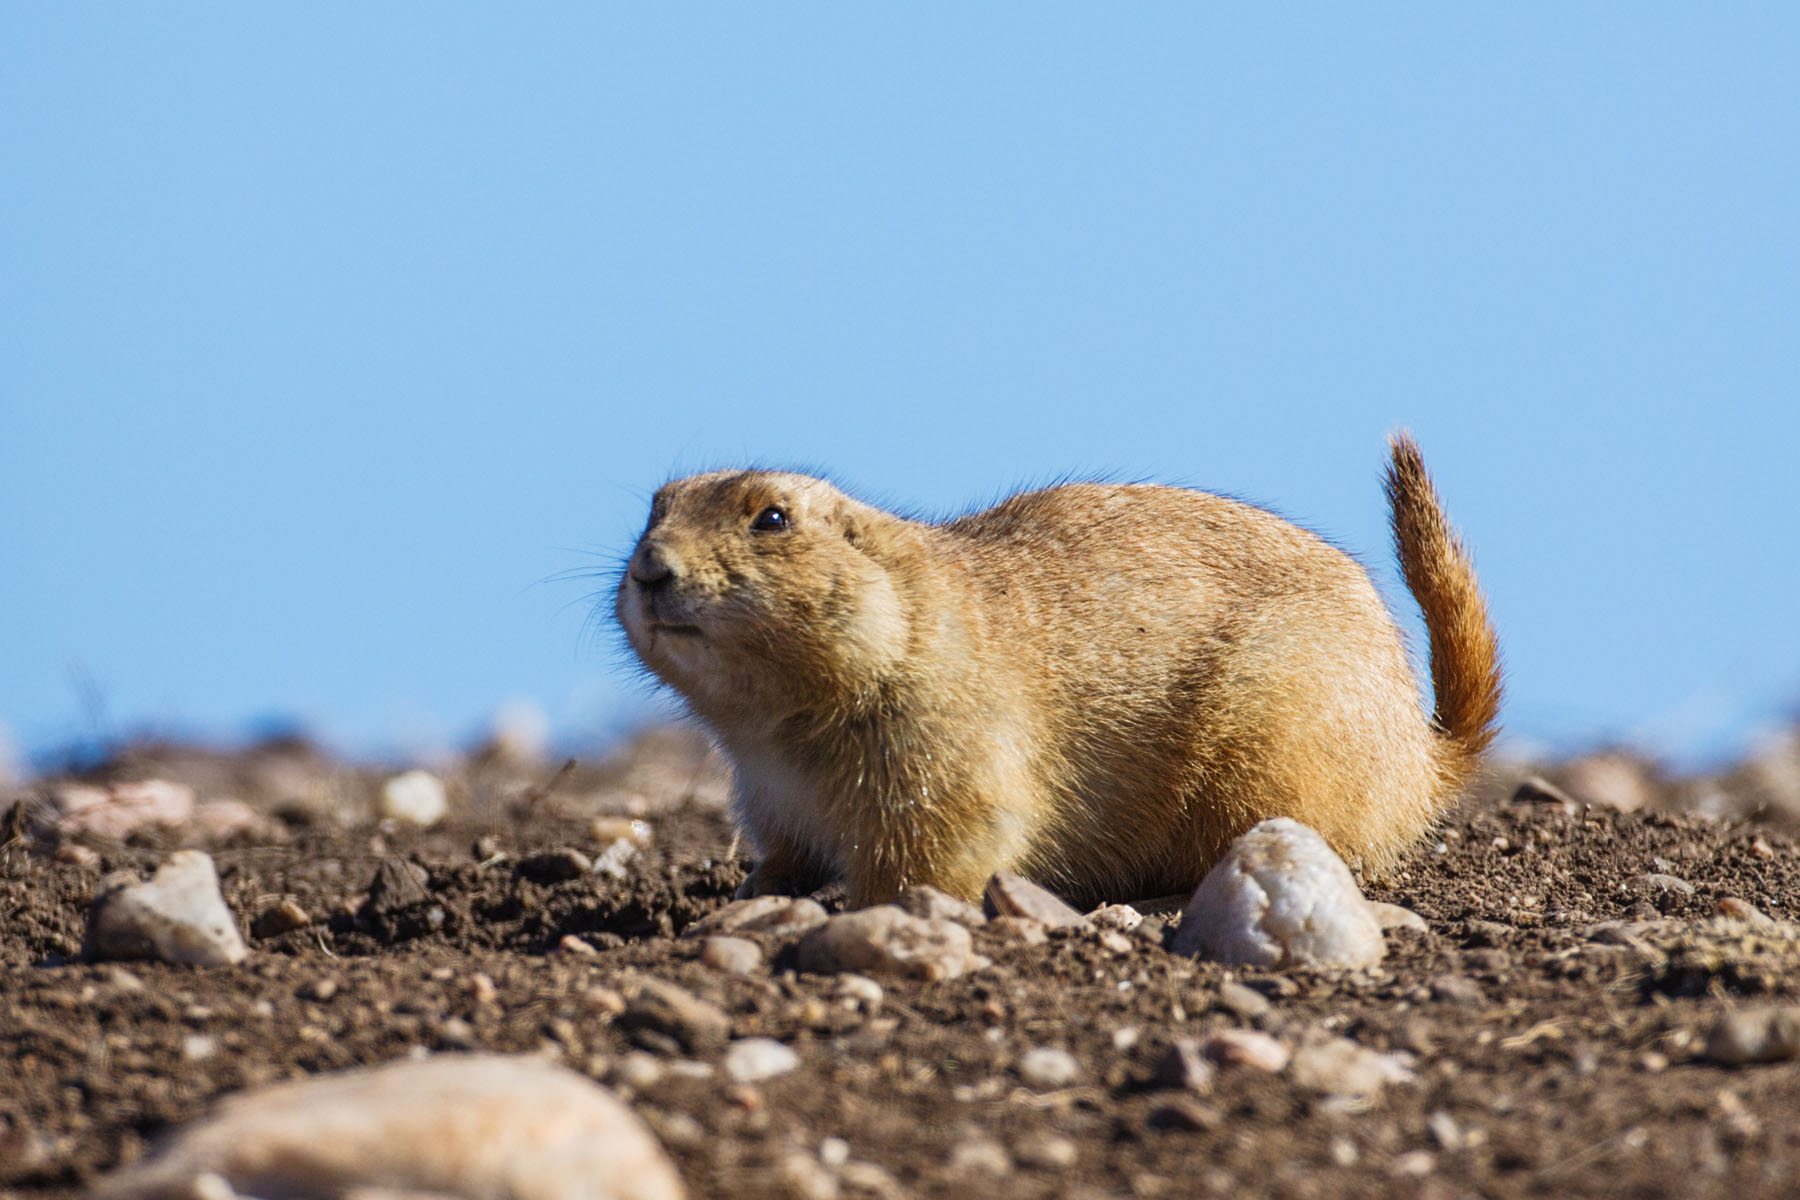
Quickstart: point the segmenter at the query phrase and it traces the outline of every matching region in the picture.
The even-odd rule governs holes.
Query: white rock
[[[212,1115],[183,1127],[150,1158],[101,1182],[95,1200],[190,1200],[194,1197],[400,1195],[426,1194],[459,1200],[679,1200],[684,1191],[671,1162],[638,1118],[603,1088],[570,1071],[534,1059],[488,1055],[443,1055],[286,1083],[226,1099]]]
[[[1018,1061],[1017,1070],[1022,1081],[1032,1088],[1040,1090],[1052,1090],[1068,1086],[1078,1078],[1080,1073],[1079,1063],[1068,1051],[1054,1047],[1039,1047],[1025,1053]]]
[[[239,962],[249,953],[234,918],[221,894],[213,860],[202,851],[186,850],[172,852],[147,883],[126,872],[103,880],[89,911],[82,955],[92,961],[147,959],[202,965],[223,965]]]
[[[1143,922],[1143,914],[1133,906],[1126,904],[1109,904],[1100,907],[1087,914],[1087,919],[1093,924],[1102,928],[1131,932]]]
[[[802,971],[827,974],[845,971],[937,981],[954,978],[988,961],[973,953],[970,930],[952,920],[917,918],[894,905],[880,905],[834,916],[799,941],[796,961]]]
[[[1254,1030],[1226,1029],[1209,1036],[1201,1045],[1201,1053],[1223,1067],[1247,1067],[1270,1073],[1280,1072],[1288,1063],[1292,1055],[1287,1046],[1273,1036]]]
[[[1380,1053],[1343,1038],[1304,1043],[1296,1050],[1288,1066],[1288,1076],[1300,1085],[1324,1093],[1355,1097],[1371,1096],[1389,1083],[1409,1082],[1413,1076],[1406,1059],[1398,1055]]]
[[[67,784],[54,790],[48,815],[58,832],[67,835],[88,835],[121,841],[138,829],[178,826],[187,822],[194,812],[196,796],[191,786],[165,780],[148,780],[115,784],[106,788],[82,784]]]
[[[414,769],[388,779],[383,786],[379,811],[381,817],[404,822],[423,828],[431,827],[443,819],[449,809],[445,786],[434,774],[421,769]]]
[[[624,880],[629,875],[629,865],[639,854],[639,844],[628,838],[621,838],[613,841],[594,859],[592,870],[596,873],[616,879]]]
[[[794,1050],[780,1042],[769,1038],[751,1037],[733,1042],[724,1053],[723,1066],[726,1073],[733,1081],[740,1083],[755,1083],[788,1073],[799,1066],[801,1060]]]
[[[1379,963],[1384,951],[1381,928],[1346,865],[1315,831],[1289,818],[1264,820],[1235,841],[1190,899],[1172,943],[1174,952],[1199,955],[1218,961],[1262,966],[1309,965],[1356,968]]]

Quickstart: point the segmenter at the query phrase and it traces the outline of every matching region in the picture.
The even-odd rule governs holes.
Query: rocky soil
[[[1228,967],[1170,953],[1159,917],[1053,928],[1019,917],[970,924],[962,972],[870,966],[830,973],[800,945],[804,921],[767,920],[729,931],[721,911],[746,871],[722,812],[724,769],[690,734],[656,729],[606,758],[568,768],[523,760],[496,747],[432,770],[445,789],[330,760],[298,740],[225,753],[140,746],[82,778],[40,778],[0,798],[0,1196],[72,1197],[235,1092],[436,1051],[536,1055],[603,1084],[644,1120],[693,1197],[1023,1196],[1774,1196],[1800,1193],[1800,1023],[1765,1014],[1800,1000],[1800,732],[1755,760],[1707,778],[1673,779],[1624,754],[1498,772],[1391,878],[1363,881],[1368,894],[1423,918],[1389,928],[1382,962],[1356,971]],[[111,872],[146,878],[182,847],[208,851],[249,954],[221,965],[82,961],[89,907]]]

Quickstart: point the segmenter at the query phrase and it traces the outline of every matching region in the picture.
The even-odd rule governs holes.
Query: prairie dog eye
[[[761,511],[751,523],[751,530],[763,533],[786,531],[790,526],[790,519],[785,509],[778,506],[770,506]]]

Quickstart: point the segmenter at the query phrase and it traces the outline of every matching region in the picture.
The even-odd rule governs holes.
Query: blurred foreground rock
[[[218,876],[211,858],[201,851],[185,850],[172,853],[147,883],[126,872],[103,881],[89,911],[82,955],[92,961],[149,959],[206,966],[229,965],[240,961],[249,954],[233,915],[220,893]]]
[[[179,1129],[145,1161],[101,1182],[95,1200],[233,1200],[238,1197],[431,1196],[472,1200],[676,1200],[684,1191],[666,1154],[635,1114],[603,1088],[572,1072],[534,1059],[487,1055],[442,1055],[282,1084],[225,1100],[213,1115]]]
[[[121,841],[142,829],[178,827],[188,821],[196,808],[196,795],[192,786],[161,779],[119,783],[106,787],[73,783],[53,789],[50,808],[44,817],[55,833],[64,836],[92,836]]]

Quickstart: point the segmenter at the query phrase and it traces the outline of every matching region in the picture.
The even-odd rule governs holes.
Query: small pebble
[[[622,880],[628,877],[630,864],[638,856],[639,848],[637,843],[629,839],[621,838],[606,846],[593,861],[591,870],[596,874],[615,879]]]
[[[864,974],[894,976],[932,982],[954,978],[988,961],[974,954],[969,929],[951,920],[918,918],[895,905],[880,905],[837,915],[805,935],[796,948],[796,960],[800,970],[822,974],[852,971]]]
[[[1711,1061],[1728,1066],[1789,1060],[1800,1056],[1800,1006],[1790,1005],[1741,1010],[1725,1014],[1708,1033],[1704,1054]]]
[[[1268,1034],[1253,1030],[1229,1029],[1214,1033],[1201,1044],[1201,1051],[1206,1057],[1222,1066],[1231,1067],[1246,1067],[1270,1073],[1280,1072],[1288,1063],[1292,1054],[1284,1044]]]
[[[1215,1070],[1211,1062],[1202,1054],[1199,1043],[1194,1039],[1176,1038],[1157,1060],[1152,1069],[1150,1084],[1153,1089],[1204,1092],[1212,1087]]]
[[[613,1062],[611,1077],[614,1083],[640,1091],[652,1088],[662,1081],[667,1073],[663,1062],[654,1055],[641,1051],[630,1051]]]
[[[890,1173],[878,1164],[861,1160],[846,1162],[839,1170],[839,1178],[843,1185],[849,1188],[869,1193],[883,1200],[890,1198],[897,1200],[907,1194]]]
[[[1436,1168],[1435,1156],[1431,1152],[1424,1150],[1411,1150],[1398,1155],[1390,1163],[1390,1171],[1393,1175],[1404,1178],[1423,1178],[1430,1175]]]
[[[107,983],[125,993],[135,993],[142,992],[145,986],[141,979],[122,967],[113,966],[107,970],[104,978]]]
[[[1253,1022],[1267,1016],[1273,1009],[1271,1002],[1258,991],[1235,981],[1226,981],[1220,985],[1217,1000],[1217,1006],[1247,1022]]]
[[[731,1018],[715,1004],[701,999],[679,987],[655,978],[645,977],[636,981],[636,994],[628,997],[626,1009],[614,1019],[617,1026],[636,1035],[638,1040],[650,1048],[663,1048],[663,1042],[642,1035],[657,1035],[672,1040],[689,1054],[701,1054],[722,1048],[730,1034]]]
[[[853,973],[844,973],[838,976],[833,995],[840,1000],[852,1002],[871,1012],[879,1008],[884,997],[883,989],[877,981],[866,976]]]
[[[725,935],[706,937],[702,944],[700,959],[703,964],[715,970],[733,974],[749,974],[758,970],[763,962],[763,950],[757,943],[748,939]]]
[[[384,818],[403,822],[422,828],[431,827],[443,819],[448,810],[447,792],[442,781],[428,771],[415,769],[391,778],[383,786],[379,808],[380,815]]]
[[[287,897],[264,909],[252,923],[252,935],[260,939],[276,937],[309,926],[312,918],[293,898]]]
[[[1056,1090],[1070,1085],[1079,1077],[1080,1069],[1078,1062],[1068,1051],[1054,1047],[1039,1047],[1025,1053],[1018,1061],[1017,1071],[1022,1081],[1028,1086],[1038,1090]]]
[[[1660,872],[1651,872],[1640,875],[1640,881],[1651,889],[1653,893],[1666,894],[1682,897],[1692,897],[1696,891],[1695,885],[1673,875]]]
[[[1047,1133],[1038,1133],[1025,1135],[1014,1146],[1014,1158],[1021,1166],[1043,1170],[1061,1170],[1073,1166],[1078,1159],[1078,1148],[1075,1142],[1068,1137]]]
[[[819,1161],[828,1167],[835,1168],[843,1166],[850,1159],[851,1147],[844,1138],[832,1136],[821,1140],[818,1152]]]
[[[300,998],[319,1003],[329,1002],[341,989],[342,985],[337,978],[330,976],[321,976],[300,987],[297,993]]]
[[[1004,1146],[992,1140],[984,1138],[974,1138],[957,1143],[951,1150],[948,1165],[952,1172],[959,1175],[977,1173],[1001,1177],[1011,1174],[1013,1163]]]
[[[998,916],[989,921],[988,928],[994,932],[1011,940],[1027,946],[1036,946],[1045,944],[1048,940],[1046,928],[1041,922],[1029,918],[1006,916]]]
[[[1192,1097],[1182,1096],[1165,1102],[1152,1109],[1147,1118],[1150,1128],[1180,1132],[1209,1132],[1220,1128],[1224,1122],[1223,1114],[1218,1110]]]
[[[840,1193],[837,1177],[828,1167],[801,1150],[793,1150],[779,1157],[774,1174],[781,1187],[779,1194],[792,1200],[838,1200]],[[701,1143],[706,1139],[703,1129]]]
[[[1417,933],[1425,933],[1429,931],[1428,923],[1416,912],[1403,906],[1377,901],[1368,901],[1368,907],[1383,932],[1398,930]]]
[[[516,871],[522,877],[536,883],[551,883],[571,880],[586,874],[593,869],[593,861],[580,851],[569,847],[561,847],[524,856],[518,861]]]
[[[86,846],[72,842],[65,842],[57,847],[53,858],[59,863],[75,867],[82,870],[98,870],[102,863],[100,853]]]
[[[996,873],[988,882],[984,896],[985,905],[992,915],[1030,918],[1050,928],[1074,928],[1087,926],[1089,922],[1085,916],[1046,889],[1016,874],[1002,871]]]
[[[1362,1046],[1343,1038],[1303,1043],[1294,1053],[1288,1067],[1288,1076],[1301,1086],[1327,1094],[1357,1097],[1372,1096],[1387,1084],[1411,1081],[1413,1077],[1404,1059],[1397,1055],[1385,1054]]]
[[[896,901],[900,907],[917,917],[950,920],[971,928],[986,924],[988,917],[976,906],[951,896],[929,885],[913,885],[903,890]]]
[[[1113,929],[1108,929],[1100,932],[1096,939],[1102,948],[1115,955],[1125,955],[1131,953],[1134,948],[1134,941],[1125,934]]]
[[[596,844],[606,848],[619,840],[626,840],[641,848],[649,846],[653,839],[653,827],[645,820],[621,816],[595,816],[590,823],[590,834]]]
[[[627,1004],[624,996],[617,989],[601,985],[595,985],[584,990],[581,995],[581,1004],[590,1011],[605,1016],[615,1016],[625,1011]]]
[[[1716,912],[1722,917],[1743,922],[1755,929],[1762,930],[1773,929],[1777,923],[1749,902],[1734,896],[1727,896],[1719,899],[1716,905]]]
[[[811,899],[769,895],[732,902],[687,926],[682,932],[683,938],[742,932],[754,932],[793,936],[824,924],[829,917],[822,906]]]
[[[1433,998],[1452,1004],[1469,1007],[1480,1006],[1486,1002],[1486,995],[1480,984],[1466,975],[1446,974],[1432,978],[1429,985]]]
[[[1143,920],[1143,914],[1131,905],[1125,904],[1109,904],[1096,909],[1087,914],[1088,921],[1099,927],[1127,932],[1132,932]]]
[[[799,1066],[800,1060],[795,1051],[780,1042],[769,1038],[753,1037],[734,1041],[725,1052],[723,1066],[728,1077],[739,1083],[756,1083],[790,1072]]]

